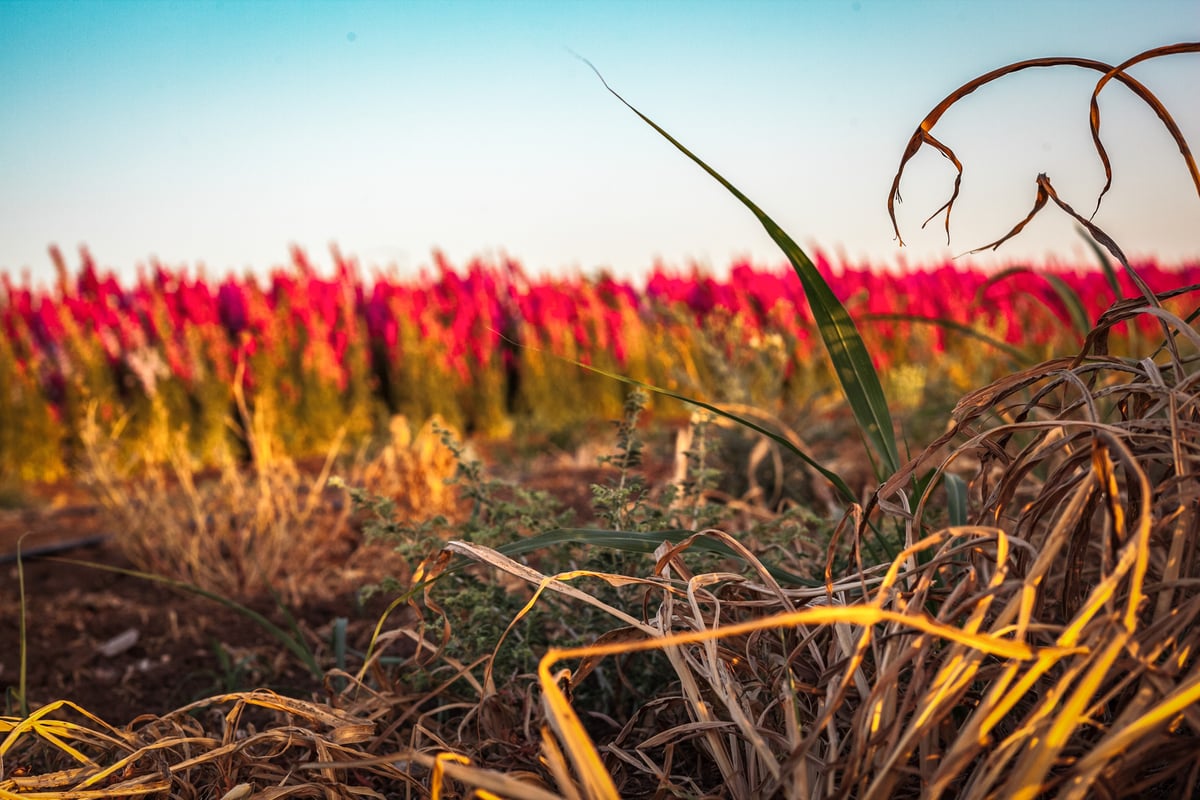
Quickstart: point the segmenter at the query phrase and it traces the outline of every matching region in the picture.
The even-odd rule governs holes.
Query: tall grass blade
[[[494,549],[510,558],[557,545],[585,545],[589,547],[600,547],[634,553],[650,554],[665,541],[676,544],[695,534],[692,530],[677,529],[642,532],[576,528],[555,530],[505,543]],[[690,550],[704,552],[741,560],[741,554],[723,542],[714,539],[700,538],[693,541]],[[762,563],[763,567],[780,583],[802,587],[814,587],[824,585],[823,581],[808,580],[772,564]]]
[[[875,464],[877,476],[890,475],[899,469],[900,461],[894,428],[885,395],[869,354],[851,317],[804,251],[764,212],[732,184],[609,86],[597,69],[584,59],[597,75],[610,93],[732,194],[757,218],[769,235],[786,255],[802,284],[820,334],[832,361],[834,369],[860,430],[877,460]]]

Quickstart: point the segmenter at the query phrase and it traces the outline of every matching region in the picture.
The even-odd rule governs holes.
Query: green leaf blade
[[[877,459],[875,466],[878,478],[896,472],[901,464],[893,424],[883,388],[866,347],[851,317],[811,260],[789,235],[742,192],[609,86],[595,67],[585,60],[612,94],[677,149],[700,167],[751,211],[788,259],[800,280],[809,303],[820,335],[833,364],[835,373],[861,432]]]

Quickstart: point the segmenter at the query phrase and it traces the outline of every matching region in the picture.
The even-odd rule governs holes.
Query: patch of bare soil
[[[215,601],[140,578],[51,558],[38,558],[24,563],[27,684],[28,703],[31,709],[55,700],[71,700],[110,723],[121,725],[144,713],[160,714],[214,693],[265,686],[293,696],[310,697],[321,692],[320,683],[299,660],[253,621]],[[292,616],[299,635],[319,657],[328,655],[332,623],[338,616],[348,618],[349,640],[363,647],[382,608],[382,600],[363,608],[356,601],[353,588],[347,587],[345,594],[284,611],[270,601],[253,603],[254,609],[288,631]],[[0,592],[0,684],[15,690],[19,682],[21,606],[16,562],[4,563]],[[98,565],[132,567],[111,541],[59,554]],[[15,712],[10,692],[7,713]]]
[[[120,550],[102,508],[80,487],[63,484],[32,489],[27,509],[0,511],[0,687],[5,687],[5,714],[20,713],[15,699],[20,683],[22,613],[25,621],[26,696],[30,710],[57,700],[71,700],[111,724],[123,725],[142,714],[161,714],[216,693],[266,687],[295,697],[319,699],[326,695],[321,682],[299,659],[250,618],[212,599],[103,567],[134,569]],[[252,609],[303,641],[325,670],[335,665],[331,643],[335,620],[345,618],[348,647],[363,653],[389,598],[377,596],[364,605],[358,600],[359,587],[407,569],[387,545],[366,543],[360,530],[353,530],[345,560],[329,564],[325,574],[316,577],[310,591],[301,591],[302,605],[286,607],[268,597],[249,604]],[[536,466],[522,478],[522,486],[547,492],[580,513],[589,508],[590,483],[600,478],[600,470],[560,462]],[[24,556],[24,603],[16,555],[18,539]]]

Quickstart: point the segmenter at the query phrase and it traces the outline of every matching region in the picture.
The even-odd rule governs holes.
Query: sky
[[[887,194],[905,145],[924,115],[962,82],[1012,61],[1045,56],[1080,56],[1113,63],[1155,46],[1200,39],[1200,4],[1193,0],[1058,2],[1052,0],[728,2],[417,2],[134,2],[0,2],[0,270],[44,280],[53,274],[47,246],[57,243],[73,265],[85,244],[100,264],[128,277],[150,260],[222,274],[285,264],[292,243],[327,267],[331,242],[363,263],[413,273],[441,250],[454,263],[511,256],[535,274],[606,270],[634,279],[658,262],[679,268],[696,262],[718,273],[737,258],[768,266],[784,264],[782,255],[747,210],[607,92],[580,55],[590,60],[616,90],[730,180],[805,247],[885,268],[938,263],[999,238],[1030,210],[1038,172],[1047,172],[1063,199],[1089,214],[1104,179],[1088,133],[1088,100],[1099,74],[1074,68],[1031,70],[984,87],[950,110],[933,132],[961,158],[966,171],[948,246],[940,220],[920,227],[948,196],[955,176],[949,162],[929,149],[910,162],[902,188],[900,248],[887,215]],[[1132,255],[1173,263],[1200,258],[1200,202],[1177,149],[1154,114],[1115,82],[1101,96],[1103,135],[1114,164],[1114,185],[1094,220]],[[974,263],[1091,263],[1073,222],[1052,208],[996,254],[971,257]],[[1170,109],[1192,146],[1200,149],[1200,105],[1191,98],[1200,77],[1200,55],[1187,53],[1136,66],[1133,71]]]

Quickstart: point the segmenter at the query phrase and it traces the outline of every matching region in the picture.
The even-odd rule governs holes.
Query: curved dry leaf
[[[1111,187],[1112,175],[1110,160],[1100,138],[1100,118],[1098,95],[1108,82],[1138,63],[1161,56],[1200,52],[1200,43],[1180,43],[1147,50],[1114,67],[1099,80],[1091,96],[1089,119],[1092,139],[1105,172],[1106,181],[1098,196],[1093,216],[1099,209],[1103,197]],[[1179,148],[1187,166],[1194,185],[1200,194],[1200,170],[1180,129],[1161,102],[1151,95],[1146,101],[1166,127]]]
[[[1200,175],[1185,138],[1166,108],[1147,87],[1129,75],[1125,70],[1136,63],[1161,56],[1189,52],[1200,52],[1200,43],[1182,43],[1148,50],[1116,66],[1090,59],[1070,57],[1052,57],[1031,59],[1013,63],[986,73],[958,87],[932,109],[921,122],[906,146],[888,196],[888,210],[898,244],[904,245],[896,216],[895,203],[901,200],[900,185],[906,164],[927,144],[939,151],[954,164],[956,171],[954,186],[947,202],[926,220],[924,225],[944,211],[948,244],[950,240],[950,215],[960,192],[963,169],[953,150],[933,136],[931,131],[950,107],[983,86],[1002,77],[1028,69],[1073,66],[1104,73],[1092,95],[1092,133],[1107,179],[1101,198],[1111,183],[1111,170],[1106,152],[1100,143],[1097,95],[1108,82],[1115,79],[1126,86],[1153,110],[1166,127],[1179,148],[1199,193],[1200,189]],[[997,242],[997,246],[1020,230],[1045,202],[1043,198],[1031,214],[1009,234]],[[1078,215],[1072,214],[1077,220],[1084,221]]]

